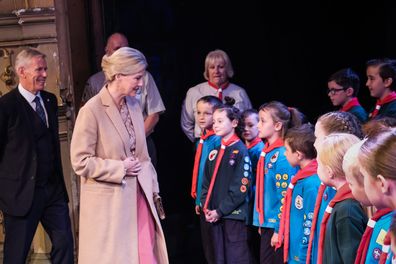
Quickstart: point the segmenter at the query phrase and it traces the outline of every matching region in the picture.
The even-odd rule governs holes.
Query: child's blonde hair
[[[360,164],[358,159],[358,155],[361,147],[364,142],[364,140],[362,140],[355,144],[350,147],[346,152],[343,159],[342,167],[345,175],[349,175],[355,179],[358,183],[358,184],[363,186],[364,179],[363,176],[360,171]]]
[[[320,122],[321,127],[322,127],[326,134],[337,133],[347,133],[352,134],[362,139],[363,134],[360,122],[354,115],[348,112],[335,111],[329,112],[324,114],[317,119],[317,122]]]
[[[379,175],[381,175],[385,178],[396,180],[396,129],[389,129],[371,137],[367,138],[360,149],[359,156],[359,161],[361,165],[365,170],[370,175],[375,178]]]
[[[322,142],[322,146],[319,150],[318,154],[318,158],[324,165],[328,166],[332,169],[335,176],[338,177],[340,176],[345,177],[345,175],[342,167],[343,163],[343,159],[346,152],[352,145],[359,142],[359,138],[354,135],[346,133],[334,133],[325,137],[324,141]]]

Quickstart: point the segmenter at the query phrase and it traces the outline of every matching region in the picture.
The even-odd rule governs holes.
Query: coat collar
[[[105,111],[111,121],[119,134],[122,140],[124,145],[124,149],[125,153],[130,153],[129,146],[129,135],[127,131],[126,127],[121,117],[119,110],[109,92],[105,86],[99,93],[100,98],[103,106],[105,107]],[[133,98],[127,96],[126,101],[133,125],[135,129],[136,139],[136,154],[138,157],[142,149],[141,136],[138,129],[136,129],[139,125],[135,111],[134,106],[135,102]]]

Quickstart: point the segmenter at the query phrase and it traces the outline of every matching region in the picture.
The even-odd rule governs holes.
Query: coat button
[[[33,176],[32,175],[31,180],[34,180],[35,178],[35,176]]]

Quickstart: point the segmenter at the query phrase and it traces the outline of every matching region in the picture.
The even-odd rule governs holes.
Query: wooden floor
[[[33,253],[28,256],[26,264],[51,264],[50,258],[49,254],[37,253],[35,254]],[[0,245],[0,263],[3,263],[3,249],[2,251],[3,246],[1,242]]]

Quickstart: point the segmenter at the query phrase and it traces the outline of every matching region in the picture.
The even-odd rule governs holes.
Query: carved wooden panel
[[[53,7],[54,5],[54,1],[52,0],[0,0],[0,14],[8,14],[15,10],[26,9],[36,8],[45,7]]]

